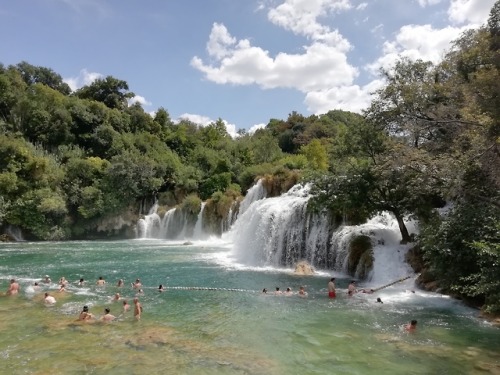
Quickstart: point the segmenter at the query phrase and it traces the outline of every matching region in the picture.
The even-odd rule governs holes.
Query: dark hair
[[[380,297],[378,297],[376,301],[380,303],[383,303]]]
[[[265,288],[263,288],[262,292],[265,293],[267,293],[267,289]]]
[[[89,308],[87,307],[89,306],[83,306],[83,311],[86,312],[87,312]]]
[[[411,325],[417,325],[417,320],[411,320]]]
[[[331,278],[330,281],[335,281],[335,278]]]
[[[110,309],[109,308],[105,308],[105,311],[106,313],[110,313]]]

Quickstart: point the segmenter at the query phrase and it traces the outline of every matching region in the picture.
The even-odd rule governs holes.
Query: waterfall
[[[142,220],[141,218],[138,223],[138,238],[155,238],[159,237],[161,220],[157,212],[159,206],[156,201]]]
[[[263,185],[262,179],[259,179],[258,182],[249,189],[248,190],[245,198],[241,201],[238,212],[238,216],[240,216],[250,207],[252,203],[262,199],[266,198],[267,193]]]
[[[161,219],[157,212],[159,206],[156,202],[149,211],[149,213],[139,220],[137,226],[138,238],[150,238],[174,240],[195,239],[202,239],[207,236],[204,230],[203,217],[206,202],[202,202],[200,211],[196,218],[181,209],[173,208],[167,211]]]
[[[203,220],[203,215],[206,203],[202,202],[200,211],[198,215],[194,229],[192,238],[195,239],[201,239],[204,237]]]
[[[299,260],[305,260],[318,269],[333,270],[344,273],[348,273],[349,252],[350,244],[353,239],[362,235],[368,236],[373,248],[373,265],[369,274],[364,276],[373,282],[382,282],[398,279],[413,272],[403,259],[409,247],[398,244],[401,238],[396,219],[388,213],[380,214],[364,224],[355,226],[343,225],[336,228],[330,215],[326,213],[313,214],[307,211],[307,205],[310,198],[309,186],[296,185],[288,192],[278,197],[268,198],[253,201],[239,216],[231,229],[224,237],[233,243],[232,255],[240,263],[251,266],[293,267]],[[365,263],[359,262],[355,274],[362,277]]]
[[[21,242],[25,241],[23,236],[22,231],[20,228],[16,226],[8,225],[6,229],[6,234],[12,238],[17,242]]]

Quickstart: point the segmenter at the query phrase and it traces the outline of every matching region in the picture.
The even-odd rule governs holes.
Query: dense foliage
[[[398,220],[403,242],[419,241],[428,269],[446,290],[484,302],[489,311],[500,312],[499,193],[500,189],[500,1],[496,1],[486,26],[464,32],[440,64],[402,59],[390,70],[381,72],[386,82],[363,115],[337,110],[321,115],[304,116],[293,111],[286,120],[271,119],[264,129],[230,138],[221,119],[204,127],[186,120],[174,124],[165,108],[159,108],[152,116],[139,105],[128,102],[134,96],[125,81],[109,76],[72,92],[59,75],[50,69],[23,62],[13,66],[0,66],[0,227],[15,226],[34,239],[69,239],[94,237],[103,221],[131,211],[138,213],[142,202],[157,200],[164,207],[179,206],[196,216],[202,201],[206,201],[213,219],[224,220],[232,204],[259,178],[264,178],[266,188],[273,194],[281,194],[301,178],[313,182],[315,196],[310,205],[311,210],[331,212],[341,220],[359,223],[381,211],[391,211]],[[416,237],[408,232],[403,219],[409,216],[419,219],[422,231]]]

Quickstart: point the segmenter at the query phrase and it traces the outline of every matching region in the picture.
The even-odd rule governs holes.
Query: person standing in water
[[[89,311],[89,309],[87,305],[85,305],[80,313],[79,318],[78,316],[78,321],[87,321],[93,318],[93,316]]]
[[[48,293],[46,292],[44,295],[45,298],[44,299],[45,304],[50,305],[54,305],[56,303],[56,299]]]
[[[100,286],[104,286],[106,282],[102,276],[99,276],[99,278],[96,282],[96,285]]]
[[[136,320],[140,320],[143,308],[138,299],[139,298],[134,298],[134,316]]]
[[[328,290],[328,294],[329,298],[336,298],[335,282],[335,278],[331,278],[327,286]]]
[[[416,331],[417,321],[418,320],[411,320],[411,322],[410,323],[405,325],[404,327],[405,331],[412,333]]]
[[[101,317],[101,321],[105,322],[109,322],[113,321],[116,317],[114,315],[110,314],[110,310],[109,308],[105,308],[105,314]]]
[[[305,290],[304,286],[300,286],[298,294],[301,297],[307,297],[307,292]]]
[[[355,286],[355,282],[353,279],[350,284],[348,286],[348,294],[349,296],[353,296],[357,291]]]
[[[6,295],[10,295],[9,296],[18,294],[20,288],[18,283],[17,283],[15,279],[12,279],[11,278],[9,287],[6,293]]]
[[[129,311],[130,307],[130,305],[129,305],[127,300],[124,300],[123,303],[123,313],[127,313],[125,312]]]

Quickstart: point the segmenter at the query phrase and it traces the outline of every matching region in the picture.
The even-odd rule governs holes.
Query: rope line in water
[[[251,290],[242,289],[230,288],[222,288],[202,287],[195,287],[197,286],[191,287],[182,287],[178,286],[176,287],[172,287],[164,286],[164,289],[181,290],[196,290],[217,291],[224,291],[245,292],[254,293],[257,291]]]
[[[375,292],[388,287],[406,280],[412,277],[411,275],[397,280],[390,283],[374,289],[372,290]]]

